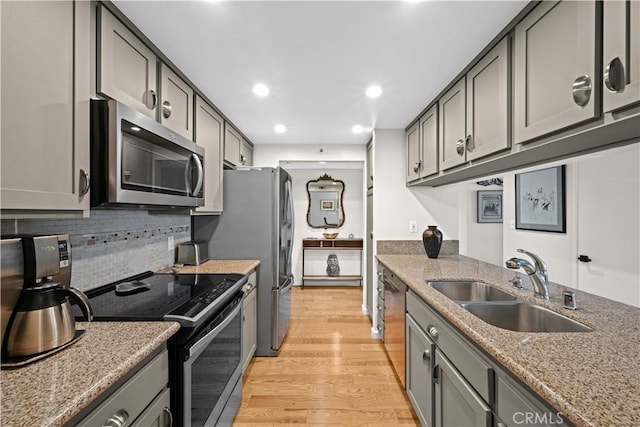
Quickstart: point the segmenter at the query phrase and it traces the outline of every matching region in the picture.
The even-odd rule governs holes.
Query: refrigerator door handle
[[[287,179],[286,183],[287,193],[287,203],[289,211],[290,223],[290,234],[289,251],[288,258],[289,262],[292,262],[292,258],[294,235],[294,226],[295,222],[294,217],[294,210],[292,192],[292,181]]]

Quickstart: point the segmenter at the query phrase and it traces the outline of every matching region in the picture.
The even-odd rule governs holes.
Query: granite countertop
[[[258,260],[209,260],[197,266],[185,266],[178,269],[177,274],[214,274],[237,273],[245,275],[250,273],[258,267],[261,262]],[[169,268],[159,271],[163,273],[173,271]]]
[[[21,368],[1,371],[0,387],[2,395],[1,402],[1,420],[3,426],[63,426],[162,345],[175,333],[179,330],[179,324],[174,322],[77,322],[77,328],[86,330],[84,336],[71,346],[49,357]]]
[[[434,260],[422,255],[406,255],[378,254],[377,258],[381,264],[390,269],[414,291],[486,353],[563,414],[565,418],[578,426],[640,426],[640,309],[604,298],[575,290],[578,310],[574,311],[562,308],[562,291],[567,288],[554,283],[550,284],[551,300],[547,302],[533,297],[530,279],[523,274],[524,290],[513,289],[508,281],[515,275],[513,271],[459,255],[446,255]],[[511,293],[524,300],[544,306],[581,322],[593,328],[593,332],[571,333],[528,333],[509,331],[485,323],[424,282],[428,279],[454,279],[481,280]]]

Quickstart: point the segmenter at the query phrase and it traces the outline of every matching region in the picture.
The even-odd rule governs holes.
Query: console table
[[[306,281],[358,281],[362,286],[363,276],[363,239],[359,238],[339,238],[333,239],[311,238],[306,238],[302,240],[302,284],[303,289]],[[360,275],[341,275],[337,276],[319,275],[309,275],[305,273],[305,254],[309,251],[319,251],[317,250],[346,251],[358,251],[360,256],[359,261],[360,271]]]

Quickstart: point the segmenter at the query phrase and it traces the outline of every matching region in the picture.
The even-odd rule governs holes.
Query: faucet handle
[[[508,281],[513,285],[511,286],[519,289],[523,289],[524,288],[523,285],[522,278],[516,275],[511,279]]]
[[[517,252],[523,253],[531,257],[534,261],[536,268],[537,271],[541,273],[546,274],[547,272],[547,267],[544,261],[537,255],[533,253],[523,249],[517,249]]]

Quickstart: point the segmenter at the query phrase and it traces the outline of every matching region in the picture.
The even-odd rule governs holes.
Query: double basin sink
[[[585,325],[567,317],[543,307],[520,300],[509,293],[479,281],[467,281],[443,280],[441,281],[427,281],[428,285],[456,302],[463,308],[487,323],[500,328],[521,332],[589,332],[593,330]]]

